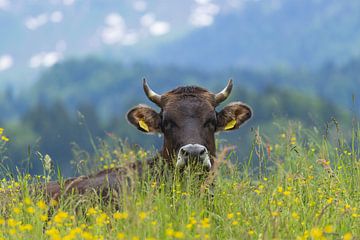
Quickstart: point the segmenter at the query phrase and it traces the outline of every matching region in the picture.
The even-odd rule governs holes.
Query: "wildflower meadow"
[[[247,157],[239,160],[235,149],[240,146],[225,147],[218,143],[219,152],[211,179],[198,184],[193,172],[187,172],[180,179],[175,175],[156,181],[152,180],[141,182],[123,192],[113,194],[110,200],[105,200],[91,191],[84,195],[70,194],[57,200],[52,200],[43,195],[37,186],[52,179],[62,179],[60,171],[51,165],[51,156],[45,155],[40,157],[44,167],[44,175],[34,176],[20,172],[16,174],[11,173],[2,165],[0,192],[0,239],[49,239],[53,240],[92,239],[222,239],[339,239],[347,240],[360,238],[360,149],[359,123],[356,122],[350,134],[343,133],[339,130],[323,131],[316,129],[305,129],[299,124],[291,124],[287,127],[279,129],[274,138],[269,138],[259,130],[253,131],[253,143],[250,149],[241,149]],[[107,141],[99,141],[96,154],[87,159],[86,163],[80,158],[76,165],[86,172],[95,172],[100,169],[121,165],[125,161],[131,161],[144,158],[151,154],[141,149],[129,147],[117,140]],[[6,130],[0,128],[0,160],[6,156],[6,144],[11,140],[11,136],[5,136]],[[214,186],[208,184],[211,180]]]

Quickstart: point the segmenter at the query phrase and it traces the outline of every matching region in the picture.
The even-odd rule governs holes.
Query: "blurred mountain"
[[[46,1],[34,0],[25,1],[19,0],[0,0],[0,87],[11,85],[17,90],[32,85],[41,71],[64,59],[91,55],[108,60],[119,60],[124,63],[149,62],[153,64],[183,66],[203,70],[217,70],[233,67],[249,67],[257,69],[290,68],[316,68],[328,61],[341,64],[360,54],[360,2],[356,0],[339,1],[335,0],[271,0],[267,1],[251,0],[191,0],[177,1],[109,0],[105,1],[95,0],[50,0]]]
[[[274,0],[272,1],[246,1],[237,11],[233,11],[228,14],[223,14],[218,17],[213,25],[194,31],[183,37],[160,47],[156,54],[158,63],[171,63],[182,66],[197,66],[209,69],[220,69],[230,66],[249,66],[257,69],[278,66],[315,68],[327,61],[332,61],[336,63],[343,63],[360,54],[360,34],[358,30],[360,26],[360,2],[356,0],[339,1],[335,0]]]
[[[219,1],[197,1],[189,0],[179,1],[171,0],[167,1],[157,0],[152,1],[134,0],[109,0],[105,1],[95,0],[31,0],[27,1],[19,0],[0,0],[0,34],[1,38],[0,51],[0,87],[9,84],[19,87],[29,86],[34,82],[39,71],[48,68],[63,59],[76,56],[93,55],[99,56],[105,59],[117,59],[123,62],[139,59],[152,51],[153,47],[165,41],[171,41],[187,33],[197,25],[201,24],[192,19],[194,15],[193,11],[200,8],[210,22],[219,11],[220,5],[214,3]]]

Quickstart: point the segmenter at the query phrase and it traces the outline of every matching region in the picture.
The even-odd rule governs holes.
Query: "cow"
[[[162,162],[161,166],[167,165],[168,169],[180,170],[188,166],[199,166],[205,173],[210,171],[214,164],[214,159],[216,155],[215,138],[215,133],[221,131],[229,131],[237,129],[252,116],[252,111],[250,107],[241,102],[232,102],[219,111],[216,109],[218,105],[227,99],[231,92],[233,87],[233,83],[231,79],[223,90],[216,94],[197,86],[190,86],[178,87],[161,95],[152,90],[145,79],[143,81],[143,89],[148,99],[154,103],[160,108],[159,112],[144,104],[141,104],[134,107],[127,113],[127,118],[128,122],[144,133],[153,134],[155,133],[162,134],[164,138],[163,145],[158,156],[139,162],[130,163],[127,167],[119,167],[105,170],[93,175],[79,177],[66,180],[61,188],[59,183],[55,182],[49,182],[46,188],[47,193],[55,199],[59,197],[61,193],[66,193],[70,191],[75,191],[79,193],[83,193],[90,189],[106,189],[117,188],[126,181],[128,172],[131,171],[141,176],[143,172],[144,165],[150,169]]]

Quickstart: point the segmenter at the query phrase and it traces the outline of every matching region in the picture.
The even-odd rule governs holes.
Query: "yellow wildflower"
[[[312,228],[310,232],[310,236],[315,240],[317,239],[321,239],[323,235],[323,232],[320,228],[316,227],[314,228]]]
[[[327,233],[333,233],[334,231],[334,227],[332,225],[328,225],[324,227],[324,232]]]
[[[210,219],[208,218],[203,218],[205,219],[201,220],[201,227],[204,228],[210,228]]]
[[[80,227],[77,227],[73,229],[72,228],[69,234],[74,236],[78,234],[81,234],[82,230]]]
[[[25,197],[24,200],[24,204],[29,205],[33,204],[32,203],[32,201],[29,197]]]
[[[126,212],[116,212],[113,214],[113,218],[116,220],[127,219],[128,217],[128,213]]]
[[[44,214],[40,215],[40,219],[43,223],[44,222],[48,220],[48,215]]]
[[[14,228],[12,228],[9,230],[9,234],[12,236],[14,236],[17,232],[18,231]]]
[[[24,225],[20,225],[19,228],[20,231],[31,231],[33,228],[34,227],[30,224],[26,224]]]
[[[55,215],[54,220],[54,222],[60,224],[64,222],[69,216],[68,213],[61,210]]]
[[[32,207],[28,207],[26,210],[27,212],[31,214],[35,213],[35,209]]]
[[[190,217],[189,221],[190,219],[190,224],[194,224],[193,225],[197,223],[196,219],[194,217]]]
[[[125,239],[125,234],[123,233],[117,233],[117,238],[120,239]]]
[[[184,238],[184,233],[179,231],[175,231],[177,232],[174,232],[174,237],[180,239]]]
[[[45,231],[45,234],[52,237],[57,236],[61,235],[60,234],[59,230],[53,227]]]
[[[165,230],[167,231],[165,232],[166,236],[170,237],[174,236],[174,230],[170,228]]]
[[[278,211],[275,211],[271,212],[271,214],[274,218],[275,217],[279,216],[279,212]]]
[[[291,214],[292,218],[293,218],[297,220],[301,217],[295,212],[294,212]]]
[[[292,193],[289,191],[285,191],[282,193],[286,196],[288,196]]]
[[[96,209],[91,207],[91,208],[88,209],[86,215],[91,216],[91,215],[95,215],[97,213]]]
[[[109,222],[109,218],[106,213],[103,213],[99,215],[96,219],[96,224],[99,226],[103,226],[104,224],[108,224]]]
[[[345,240],[352,240],[353,238],[353,237],[352,233],[349,232],[345,234],[344,235],[342,239]]]
[[[227,218],[230,219],[231,219],[235,216],[234,215],[233,213],[229,213],[228,215],[227,213]]]
[[[45,210],[47,207],[46,203],[42,200],[39,200],[37,203],[37,207],[43,210]]]
[[[62,239],[63,240],[73,240],[77,237],[71,234],[67,234],[69,235],[65,235]]]
[[[94,239],[94,236],[90,233],[86,231],[84,231],[81,233],[81,237],[85,239],[86,240],[90,240]]]
[[[21,212],[20,208],[16,207],[15,208],[14,206],[13,211],[15,214],[19,214]]]
[[[9,140],[9,138],[5,136],[1,136],[1,138],[4,142],[8,142]]]
[[[186,225],[186,227],[187,229],[191,229],[193,226],[194,225],[190,223]]]
[[[9,218],[11,219],[8,219],[7,223],[9,227],[14,227],[18,225],[18,223],[15,219]]]
[[[147,218],[148,214],[145,212],[140,212],[139,215],[140,220],[145,220],[143,219]]]

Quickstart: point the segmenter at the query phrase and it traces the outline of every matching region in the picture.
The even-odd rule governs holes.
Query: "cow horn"
[[[155,92],[149,87],[145,78],[143,80],[143,88],[146,95],[150,100],[160,107],[161,107],[161,95],[160,95]]]
[[[215,95],[215,100],[217,105],[226,100],[230,94],[232,90],[233,84],[233,83],[231,78],[228,82],[227,86],[220,92],[216,94]]]

